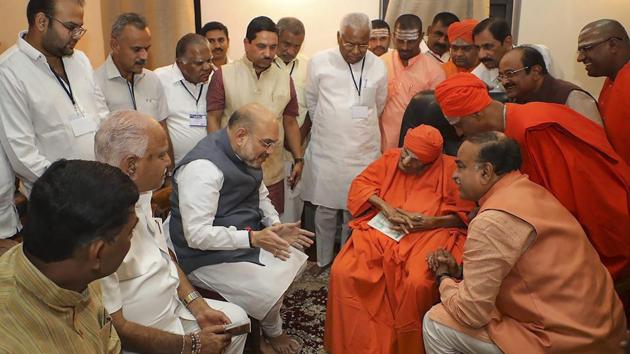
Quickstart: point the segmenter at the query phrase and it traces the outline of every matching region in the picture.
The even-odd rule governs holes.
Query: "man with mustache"
[[[196,144],[200,140],[207,135],[206,98],[209,78],[212,73],[212,56],[208,40],[201,35],[190,33],[183,36],[177,43],[175,52],[176,56],[175,63],[155,70],[155,72],[161,81],[168,103],[169,113],[166,123],[173,150],[174,164],[178,163]]]
[[[206,37],[210,43],[212,55],[213,71],[228,63],[233,61],[227,56],[230,41],[227,27],[220,22],[213,21],[205,24],[199,32],[199,34]]]
[[[486,83],[491,91],[505,91],[497,80],[499,63],[504,54],[511,49],[513,45],[513,41],[509,25],[505,19],[497,17],[491,17],[483,20],[476,25],[473,30],[474,45],[478,48],[478,53],[480,64],[471,72],[476,76]]]
[[[455,22],[459,22],[459,18],[455,14],[448,12],[442,12],[435,15],[431,24],[427,29],[427,36],[420,44],[420,49],[422,53],[429,56],[440,64],[448,62],[450,58],[449,44],[449,40],[447,36],[448,27]]]
[[[446,74],[447,78],[459,72],[470,72],[479,64],[478,49],[474,44],[472,32],[478,21],[471,19],[459,22],[455,22],[448,27],[448,35],[450,46],[450,53],[451,57],[449,61],[443,64],[442,67]]]
[[[337,46],[318,53],[309,62],[306,91],[306,101],[313,124],[311,139],[307,148],[302,197],[316,206],[314,219],[317,245],[317,263],[321,271],[330,265],[334,257],[334,246],[338,228],[342,229],[341,242],[345,243],[349,233],[347,224],[351,216],[347,206],[347,197],[351,182],[361,171],[380,156],[381,144],[379,125],[379,118],[383,111],[387,96],[387,70],[382,60],[368,50],[371,23],[368,16],[362,13],[349,13],[342,18],[337,36]]]
[[[111,29],[110,47],[112,51],[100,68],[95,71],[94,77],[105,97],[107,105],[110,111],[129,110],[136,110],[152,116],[160,122],[166,130],[166,122],[169,112],[164,90],[159,79],[155,73],[145,68],[151,45],[151,35],[145,19],[141,15],[134,13],[125,13],[120,15],[115,19]]]
[[[555,78],[548,71],[542,55],[536,48],[527,46],[521,46],[508,51],[501,59],[497,78],[505,89],[509,101],[514,103],[543,102],[562,104],[572,109],[601,126],[602,122],[596,100],[585,90],[569,82]]]
[[[298,342],[283,332],[280,310],[285,292],[306,265],[307,256],[299,250],[311,245],[313,234],[299,228],[299,223],[281,224],[276,210],[269,199],[269,193],[263,182],[262,165],[275,149],[282,149],[279,120],[276,115],[258,103],[251,103],[240,108],[231,115],[226,128],[210,133],[195,146],[175,168],[171,201],[172,211],[169,225],[170,235],[180,266],[194,285],[216,291],[229,301],[240,306],[251,316],[260,320],[263,334],[277,353],[298,353],[300,348]],[[264,340],[262,349],[270,349]]]
[[[388,24],[383,20],[379,19],[371,20],[371,28],[369,41],[369,45],[368,49],[374,54],[379,57],[390,51],[390,41],[391,37],[390,28]]]
[[[382,56],[388,71],[388,99],[380,121],[381,129],[382,152],[398,146],[401,125],[404,112],[412,97],[419,92],[426,90],[433,90],[439,83],[445,79],[445,75],[439,64],[420,53],[420,42],[423,38],[421,18],[412,14],[403,14],[396,19],[394,34],[394,42],[395,50]]]
[[[98,124],[108,113],[102,94],[94,82],[91,64],[83,52],[73,49],[87,30],[83,28],[84,0],[32,0],[27,6],[28,31],[20,33],[16,44],[4,52],[0,60],[0,96],[2,100],[0,107],[0,141],[15,174],[21,178],[28,196],[33,183],[48,167],[52,162],[61,158],[94,160],[93,139]]]
[[[278,46],[278,30],[275,23],[269,17],[261,16],[253,19],[248,25],[244,41],[245,55],[241,59],[223,66],[212,75],[207,96],[207,131],[212,132],[225,127],[231,114],[240,108],[250,103],[257,102],[273,113],[281,126],[279,141],[280,146],[287,146],[295,163],[291,173],[287,178],[292,189],[300,179],[304,163],[299,125],[296,117],[299,115],[299,107],[294,83],[288,71],[282,69],[280,64],[276,62],[276,54]],[[281,213],[284,211],[284,185],[285,173],[283,149],[274,149],[262,167],[264,172],[264,181],[269,191],[272,202],[277,211]]]
[[[589,76],[594,77],[606,77],[599,96],[599,108],[603,118],[606,132],[609,140],[616,151],[629,165],[630,163],[630,111],[628,100],[630,96],[630,43],[627,31],[617,20],[602,19],[588,24],[581,31],[578,38],[578,54],[577,61],[583,63]]]

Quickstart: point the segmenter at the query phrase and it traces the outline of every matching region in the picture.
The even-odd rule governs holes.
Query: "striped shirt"
[[[0,353],[121,353],[120,341],[102,304],[99,282],[93,282],[81,293],[61,288],[40,272],[25,256],[21,244],[7,251],[0,259]]]

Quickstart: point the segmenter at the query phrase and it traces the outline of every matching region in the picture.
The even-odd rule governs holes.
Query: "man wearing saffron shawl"
[[[427,255],[437,247],[447,248],[457,257],[461,257],[468,212],[475,206],[459,199],[457,188],[451,177],[456,167],[453,157],[442,154],[443,139],[437,129],[426,125],[421,125],[407,132],[402,148],[389,150],[364,170],[353,182],[349,190],[348,209],[355,219],[350,223],[352,235],[333,263],[330,280],[325,338],[326,349],[333,354],[353,353],[372,354],[423,353],[421,322],[422,317],[438,299],[438,293],[426,262]],[[380,211],[391,224],[392,228],[405,234],[398,242],[367,224]]]

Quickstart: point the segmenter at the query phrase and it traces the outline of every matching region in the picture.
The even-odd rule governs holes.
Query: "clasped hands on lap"
[[[277,258],[283,261],[289,260],[290,254],[290,246],[300,249],[307,248],[313,244],[314,233],[308,231],[300,228],[300,222],[294,222],[296,223],[275,224],[259,231],[252,231],[251,238],[252,247],[259,247],[273,254]]]

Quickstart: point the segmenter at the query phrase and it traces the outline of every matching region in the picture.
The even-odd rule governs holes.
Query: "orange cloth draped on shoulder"
[[[426,258],[429,253],[443,247],[452,252],[457,260],[461,262],[465,229],[445,228],[410,233],[397,242],[368,225],[368,221],[379,212],[367,200],[375,194],[393,207],[432,216],[456,214],[466,223],[468,214],[474,207],[473,203],[459,200],[459,192],[451,177],[456,166],[453,158],[442,154],[419,175],[403,173],[398,167],[402,149],[391,149],[364,170],[352,183],[348,199],[348,209],[355,218],[350,224],[352,235],[333,263],[329,285],[327,316],[325,328],[325,348],[333,354],[387,354],[424,353],[422,335],[422,317],[439,299],[434,277],[428,268]]]
[[[447,62],[442,64],[442,68],[445,72],[446,78],[449,78],[454,75],[458,73],[467,72],[471,72],[477,66],[474,66],[469,69],[457,67],[453,62],[454,61],[450,60]]]
[[[598,101],[608,139],[615,150],[625,161],[626,163],[630,164],[630,106],[627,101],[630,97],[630,61],[624,65],[624,66],[617,74],[614,81],[606,79],[601,91]]]

